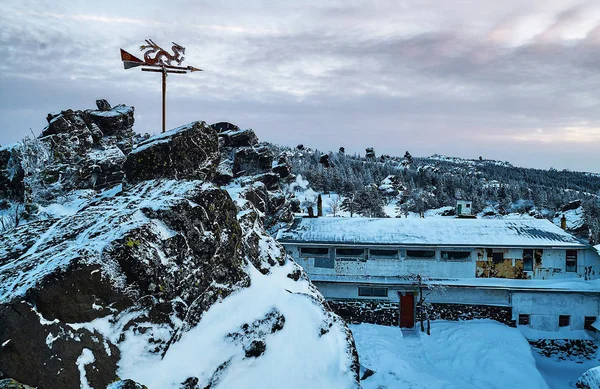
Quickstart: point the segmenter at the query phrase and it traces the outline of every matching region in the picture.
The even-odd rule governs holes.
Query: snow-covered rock
[[[288,219],[290,205],[279,188],[278,177],[261,158],[244,160],[244,171],[258,170],[263,174],[241,177],[223,189],[210,181],[221,156],[234,157],[241,148],[217,148],[217,132],[200,121],[149,139],[130,153],[85,146],[83,155],[95,155],[99,163],[115,156],[114,167],[126,172],[127,186],[117,185],[102,191],[63,189],[60,206],[51,192],[37,218],[4,232],[0,237],[0,372],[26,384],[48,388],[105,388],[118,377],[131,379],[150,388],[334,387],[339,388],[358,388],[358,359],[352,335],[341,319],[332,312],[300,267],[289,258],[283,248],[265,231],[264,222],[275,223]],[[85,131],[73,114],[65,119],[71,127]],[[140,161],[165,161],[171,169],[163,169]],[[110,387],[136,388],[135,383],[127,381]],[[168,161],[167,152],[178,157],[181,161]]]

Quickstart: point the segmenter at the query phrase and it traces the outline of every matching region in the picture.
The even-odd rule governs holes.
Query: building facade
[[[573,330],[592,329],[591,325],[600,314],[600,258],[597,251],[546,220],[526,219],[513,220],[448,218],[406,219],[329,218],[297,218],[291,228],[278,232],[278,239],[297,263],[302,266],[335,311],[351,322],[367,322],[412,327],[425,314],[432,318],[456,320],[461,319],[492,318],[510,325],[525,325],[538,330],[557,331],[563,326]]]

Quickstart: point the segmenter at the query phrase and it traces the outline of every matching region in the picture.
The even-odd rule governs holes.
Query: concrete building
[[[510,325],[521,325],[554,332],[565,326],[573,330],[592,329],[591,325],[600,315],[600,258],[596,250],[546,220],[524,219],[520,220],[452,218],[441,217],[420,219],[320,218],[298,218],[289,229],[279,231],[277,238],[297,263],[303,266],[310,278],[337,312],[351,322],[371,322],[412,328],[423,314],[432,318],[453,319],[492,318]]]

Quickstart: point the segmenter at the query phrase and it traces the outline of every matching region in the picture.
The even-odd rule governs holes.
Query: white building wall
[[[581,293],[539,292],[512,292],[513,319],[518,320],[519,314],[525,314],[530,315],[530,327],[537,330],[550,331],[559,331],[558,321],[559,315],[570,315],[570,330],[584,330],[584,316],[591,316],[600,317],[600,297]]]

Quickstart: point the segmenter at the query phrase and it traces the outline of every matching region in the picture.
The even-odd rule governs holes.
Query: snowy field
[[[437,321],[432,323],[431,337],[416,331],[402,331],[398,328],[368,324],[351,325],[362,365],[377,372],[362,382],[364,389],[421,388],[438,389],[526,389],[546,388],[555,389],[575,388],[574,383],[583,372],[599,364],[596,360],[579,363],[572,361],[559,361],[532,353],[530,346],[520,331],[491,320],[478,320],[466,322],[455,322]]]

